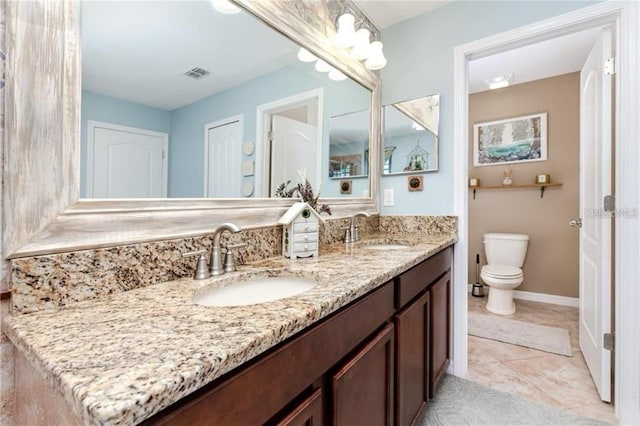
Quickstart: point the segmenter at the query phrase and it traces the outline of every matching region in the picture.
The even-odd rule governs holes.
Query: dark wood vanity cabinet
[[[421,413],[449,364],[449,302],[451,247],[435,255],[387,283],[232,372],[208,385],[146,420],[143,424],[200,425],[272,425],[303,426],[411,425]]]
[[[448,248],[397,277],[395,281],[396,291],[396,308],[400,310],[395,316],[396,338],[396,424],[400,426],[411,425],[427,407],[428,399],[432,397],[449,364],[450,354],[449,306],[450,272],[452,256],[452,249]]]
[[[443,377],[450,363],[450,297],[451,277],[451,273],[447,272],[436,282],[431,285],[429,291],[431,298],[430,331],[429,384],[429,393],[430,399],[434,397],[436,389]]]
[[[378,333],[341,368],[332,376],[332,403],[333,407],[332,424],[354,426],[359,425],[373,426],[377,425],[384,426],[393,424],[393,412],[394,394],[393,390],[394,356],[394,326],[389,324]]]

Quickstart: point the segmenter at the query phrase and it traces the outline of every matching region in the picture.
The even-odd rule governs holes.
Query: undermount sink
[[[311,289],[316,285],[316,280],[311,278],[287,276],[285,277],[266,277],[245,279],[225,286],[211,289],[207,288],[199,290],[193,297],[193,302],[200,305],[222,307],[239,306],[243,306],[268,302],[298,295]]]

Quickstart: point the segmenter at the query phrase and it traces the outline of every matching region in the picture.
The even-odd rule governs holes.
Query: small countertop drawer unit
[[[284,256],[292,259],[304,257],[318,256],[319,222],[323,220],[317,212],[310,206],[306,203],[300,202],[292,205],[290,209],[283,216],[278,222],[284,226],[283,233],[282,250]]]

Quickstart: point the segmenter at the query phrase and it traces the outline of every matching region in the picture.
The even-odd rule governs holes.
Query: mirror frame
[[[52,2],[36,0],[28,2],[8,2],[6,9],[7,74],[6,89],[4,193],[5,218],[3,225],[5,256],[10,259],[14,258],[196,236],[211,233],[220,222],[233,221],[244,229],[273,226],[295,199],[203,199],[99,200],[79,199],[80,161],[80,106],[81,84],[80,2],[76,0]],[[348,56],[347,52],[334,48],[324,33],[305,22],[298,9],[286,7],[286,2],[269,2],[258,0],[232,0],[269,26],[323,59],[371,91],[370,156],[369,172],[371,197],[367,198],[324,198],[323,202],[330,205],[335,218],[350,216],[359,210],[378,214],[379,161],[370,161],[380,157],[380,81],[379,76]]]

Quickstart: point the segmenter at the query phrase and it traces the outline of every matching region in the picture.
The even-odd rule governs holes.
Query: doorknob
[[[574,219],[569,221],[569,225],[572,227],[576,227],[576,226],[581,228],[582,226],[582,219],[580,218],[576,219]]]

